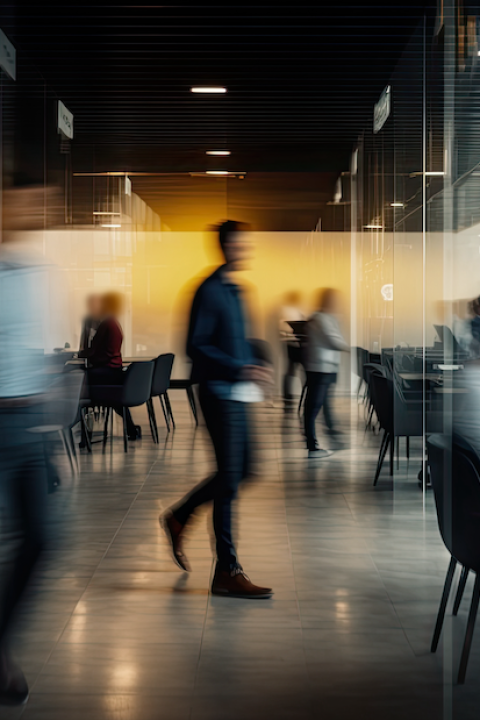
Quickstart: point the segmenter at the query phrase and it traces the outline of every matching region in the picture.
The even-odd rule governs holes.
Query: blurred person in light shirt
[[[42,435],[31,431],[45,424],[46,377],[43,364],[45,327],[48,303],[48,266],[41,254],[37,254],[25,240],[38,226],[44,201],[43,188],[29,187],[7,191],[4,195],[4,229],[0,246],[0,704],[12,705],[25,703],[28,698],[28,686],[22,671],[12,660],[8,646],[9,629],[14,612],[44,546],[46,538],[46,505],[47,483]]]
[[[340,353],[350,349],[342,335],[339,324],[335,316],[339,305],[339,292],[332,288],[326,288],[318,291],[318,310],[312,315],[307,324],[306,329],[305,366],[307,374],[307,388],[305,404],[304,424],[309,458],[316,459],[327,457],[331,454],[328,450],[321,448],[317,440],[315,422],[320,411],[323,406],[328,432],[332,437],[334,443],[337,448],[341,447],[338,429],[334,426],[329,396],[332,386],[336,381],[340,365]]]
[[[284,303],[280,312],[280,338],[286,347],[287,357],[287,368],[284,376],[283,385],[283,393],[285,405],[285,410],[291,410],[291,400],[293,399],[292,386],[298,368],[302,363],[302,351],[298,337],[290,323],[304,321],[305,317],[301,309],[301,305],[302,295],[297,291],[292,291],[285,294]]]

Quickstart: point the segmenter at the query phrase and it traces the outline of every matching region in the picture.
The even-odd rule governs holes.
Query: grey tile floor
[[[0,710],[0,718],[35,720],[215,720],[381,718],[414,720],[418,718],[479,718],[480,631],[475,639],[466,685],[458,688],[451,679],[457,667],[466,618],[467,599],[457,619],[447,618],[444,638],[435,657],[428,650],[448,559],[438,533],[432,497],[428,496],[424,507],[416,481],[421,448],[413,446],[410,464],[401,457],[393,483],[385,470],[377,487],[371,487],[380,438],[365,433],[356,402],[340,397],[337,404],[349,446],[313,468],[308,466],[296,414],[285,416],[280,408],[257,407],[252,420],[256,476],[242,488],[238,506],[238,547],[242,563],[254,581],[274,587],[274,599],[254,602],[209,597],[208,590],[213,568],[208,508],[198,514],[188,533],[187,551],[194,570],[187,576],[173,566],[157,515],[209,472],[214,460],[204,428],[195,429],[182,396],[173,398],[178,428],[169,437],[161,427],[161,445],[153,446],[141,409],[136,415],[146,434],[125,457],[119,437],[104,456],[97,445],[93,456],[81,455],[81,475],[49,498],[55,520],[53,541],[23,602],[12,639],[15,654],[27,674],[32,691],[27,707]]]

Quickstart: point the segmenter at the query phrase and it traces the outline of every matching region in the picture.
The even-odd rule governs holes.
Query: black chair
[[[159,443],[158,428],[153,402],[153,398],[158,397],[164,416],[168,432],[170,432],[170,419],[173,427],[176,428],[168,392],[171,380],[171,374],[175,356],[171,353],[159,355],[156,360],[153,375],[151,391],[151,396],[147,402],[151,431],[154,442]]]
[[[150,400],[154,367],[154,361],[140,361],[131,363],[126,370],[123,385],[92,385],[89,392],[91,403],[105,408],[105,418],[103,444],[103,450],[105,450],[108,436],[108,423],[111,419],[111,431],[113,436],[113,407],[123,407],[123,429],[124,451],[128,453],[128,436],[126,418],[126,409],[141,406]]]
[[[463,566],[454,606],[454,615],[458,612],[469,571],[475,573],[475,581],[458,674],[458,684],[464,684],[480,597],[480,482],[479,463],[477,454],[462,440],[453,436],[451,447],[443,436],[431,435],[427,442],[428,458],[440,532],[444,543],[451,556],[436,622],[431,648],[432,653],[436,651],[444,621],[445,612],[457,563]]]
[[[362,376],[365,383],[366,418],[366,423],[365,430],[372,426],[373,415],[375,411],[373,399],[373,394],[374,392],[371,381],[371,375],[374,374],[380,375],[384,377],[389,377],[388,370],[382,364],[368,362],[363,365]]]
[[[51,383],[48,389],[48,398],[45,408],[42,425],[31,429],[33,433],[40,434],[47,439],[49,435],[59,435],[74,474],[79,470],[78,459],[72,433],[72,428],[83,419],[79,409],[80,397],[84,381],[84,373],[79,371],[62,374]]]
[[[170,390],[185,390],[186,392],[189,403],[196,425],[198,425],[198,417],[195,398],[193,388],[194,384],[191,379],[171,379],[169,387]]]

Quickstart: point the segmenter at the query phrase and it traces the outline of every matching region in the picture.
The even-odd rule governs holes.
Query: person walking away
[[[338,304],[338,291],[327,287],[319,292],[318,311],[314,313],[308,322],[306,328],[307,338],[305,352],[305,364],[307,375],[307,387],[304,416],[305,433],[309,458],[322,458],[327,457],[332,453],[321,448],[317,440],[315,423],[319,412],[324,404],[325,417],[330,434],[336,435],[328,396],[332,384],[336,382],[337,375],[340,363],[340,352],[350,350],[342,335],[337,321],[334,315]]]
[[[247,268],[251,253],[251,246],[242,225],[234,221],[226,221],[219,227],[218,238],[226,262],[202,283],[197,291],[192,305],[186,352],[193,361],[192,381],[199,384],[200,402],[208,431],[213,443],[217,465],[217,472],[194,489],[160,519],[172,548],[174,559],[183,570],[188,571],[190,567],[183,549],[184,529],[191,515],[200,505],[213,500],[213,523],[216,542],[216,565],[211,591],[215,595],[245,598],[268,598],[273,594],[271,589],[254,585],[247,576],[239,562],[232,534],[232,508],[240,482],[247,476],[249,447],[246,409],[244,400],[253,399],[260,386],[271,381],[271,369],[256,363],[246,335],[245,311],[240,289],[235,282],[235,272]]]
[[[296,335],[289,322],[303,322],[305,318],[300,308],[301,300],[301,294],[296,291],[291,291],[285,295],[285,302],[281,309],[280,318],[280,338],[286,347],[287,359],[287,368],[284,376],[283,385],[284,408],[287,412],[293,409],[292,404],[294,397],[292,391],[292,385],[298,368],[302,363],[302,351],[299,339]]]

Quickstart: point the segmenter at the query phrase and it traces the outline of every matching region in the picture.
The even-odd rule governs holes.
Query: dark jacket
[[[86,348],[78,353],[80,358],[87,358],[89,366],[93,368],[101,367],[122,368],[122,361],[121,348],[123,340],[123,334],[119,323],[113,318],[107,318],[101,322],[92,341],[90,348]]]
[[[250,344],[246,338],[246,323],[240,288],[223,278],[223,265],[204,281],[197,291],[192,305],[187,343],[187,354],[193,360],[192,381],[198,383],[213,381],[235,382],[239,377],[240,370],[245,365],[254,363]]]

